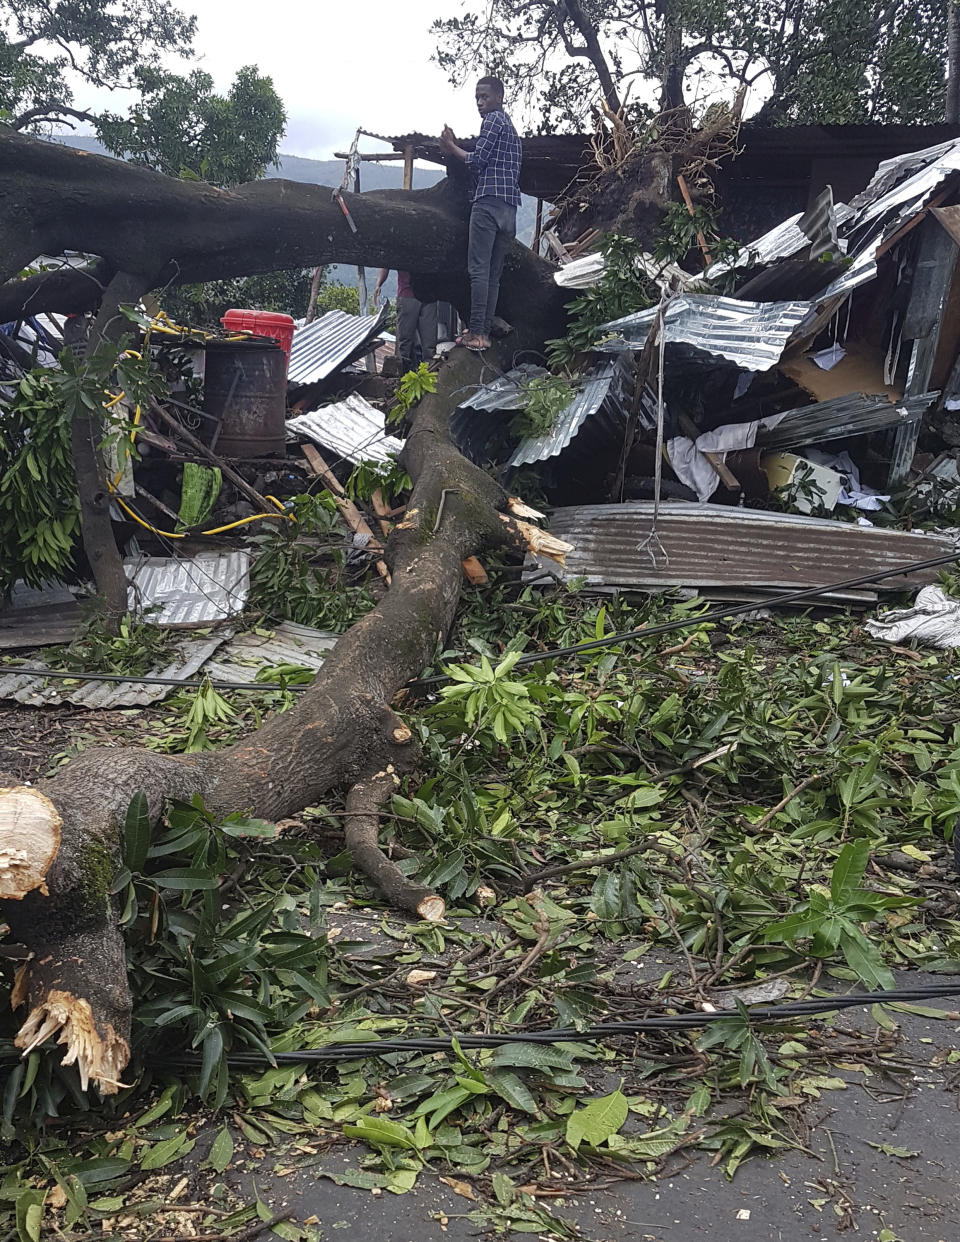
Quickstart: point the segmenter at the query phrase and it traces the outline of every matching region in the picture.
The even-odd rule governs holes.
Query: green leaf
[[[188,1154],[194,1148],[195,1140],[189,1138],[188,1131],[184,1130],[172,1137],[155,1144],[146,1154],[140,1162],[141,1171],[148,1171],[163,1167]]]
[[[203,1040],[203,1047],[201,1071],[198,1087],[198,1093],[202,1099],[207,1096],[214,1073],[218,1068],[222,1060],[224,1049],[223,1035],[219,1026],[213,1026],[208,1030]]]
[[[187,891],[204,890],[213,890],[219,888],[221,882],[220,877],[203,870],[186,868],[176,868],[153,874],[150,878],[162,888]]]
[[[416,1151],[417,1145],[413,1134],[405,1125],[380,1117],[369,1117],[363,1116],[355,1124],[343,1126],[343,1133],[348,1137],[356,1138],[375,1146],[399,1147]]]
[[[44,1202],[47,1193],[42,1190],[31,1189],[20,1192],[17,1197],[15,1214],[17,1234],[21,1242],[40,1242]]]
[[[631,1160],[655,1160],[660,1159],[674,1151],[685,1130],[685,1123],[683,1119],[678,1119],[662,1129],[641,1135],[611,1135],[608,1144],[611,1154]]]
[[[234,1142],[226,1124],[218,1133],[214,1140],[207,1158],[204,1164],[212,1168],[218,1174],[223,1173],[228,1166],[233,1156],[234,1150]]]
[[[583,1141],[594,1147],[601,1145],[613,1134],[617,1133],[625,1122],[628,1114],[628,1101],[619,1089],[609,1095],[594,1100],[584,1108],[576,1110],[568,1119],[566,1129],[566,1140],[576,1151]]]
[[[539,1111],[535,1099],[530,1090],[518,1076],[505,1069],[488,1068],[485,1073],[486,1081],[493,1091],[513,1107],[525,1112],[536,1115]]]
[[[870,849],[869,842],[864,838],[844,845],[838,856],[831,875],[831,898],[835,906],[842,907],[846,905],[854,892],[858,887],[863,876],[869,859]]]
[[[145,863],[150,843],[150,832],[151,828],[148,803],[145,794],[138,791],[130,801],[124,821],[123,838],[124,846],[122,859],[131,872],[141,872]]]
[[[891,990],[896,986],[892,972],[884,963],[879,951],[856,926],[847,923],[840,936],[839,946],[847,963],[865,985],[872,990]]]

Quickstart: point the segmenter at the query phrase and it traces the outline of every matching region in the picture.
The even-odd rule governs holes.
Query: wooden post
[[[543,199],[538,197],[536,207],[535,231],[531,248],[535,255],[539,255],[540,242],[541,238],[543,217]]]
[[[356,533],[369,536],[371,548],[377,552],[382,551],[382,545],[377,541],[371,528],[353,502],[347,497],[341,484],[320,454],[312,445],[303,444],[302,452],[314,474],[322,479],[332,494],[342,515],[350,528]],[[377,571],[389,585],[391,579],[388,567],[379,558],[376,562]]]
[[[403,150],[403,159],[404,163],[403,172],[403,190],[412,190],[413,186],[413,173],[414,149],[412,144],[406,144]]]
[[[685,179],[682,175],[678,175],[677,181],[683,198],[689,213],[692,218],[695,214],[695,210]],[[712,263],[712,259],[708,249],[706,240],[702,232],[698,231],[697,236],[699,245],[703,254],[705,262],[708,266]]]
[[[313,272],[305,319],[305,323],[312,323],[316,317],[317,301],[324,274],[326,269],[325,266],[317,266]]]
[[[905,339],[912,342],[912,350],[904,397],[920,395],[927,391],[931,380],[942,324],[942,319],[960,250],[954,238],[938,224],[933,216],[926,215],[920,228],[918,249],[911,291],[901,331]],[[921,430],[922,418],[916,418],[900,426],[895,433],[887,487],[893,491],[907,479]]]

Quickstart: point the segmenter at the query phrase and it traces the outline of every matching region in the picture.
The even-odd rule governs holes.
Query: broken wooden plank
[[[304,444],[301,448],[313,474],[322,479],[330,491],[341,513],[351,530],[369,538],[369,548],[379,554],[383,549],[369,525],[354,503],[347,497],[341,484],[320,454],[312,445]],[[374,563],[378,572],[389,585],[391,579],[389,571],[383,559],[379,559]]]

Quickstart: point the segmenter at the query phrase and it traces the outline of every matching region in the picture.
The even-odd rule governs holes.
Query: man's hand
[[[460,155],[462,154],[456,144],[456,140],[455,135],[449,125],[445,125],[440,136],[440,145],[446,153],[454,155]]]

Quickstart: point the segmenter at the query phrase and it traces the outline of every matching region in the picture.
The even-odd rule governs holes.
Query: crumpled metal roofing
[[[11,699],[28,706],[47,706],[64,703],[93,710],[145,706],[158,701],[176,692],[177,687],[129,682],[114,682],[82,681],[78,673],[76,684],[59,679],[49,680],[29,672],[19,672],[0,665],[0,699]],[[179,653],[168,665],[151,670],[147,675],[184,680],[191,679],[231,634],[226,630],[220,634],[186,639],[181,643]],[[43,667],[43,661],[34,657],[26,657],[30,668]]]
[[[561,287],[584,288],[595,285],[602,279],[605,269],[605,256],[600,252],[588,254],[565,264],[554,273],[554,282]],[[651,254],[639,255],[636,261],[637,268],[648,278],[664,288],[671,284],[675,287],[684,289],[697,287],[705,280],[706,273],[693,275],[671,262],[665,263],[657,261]]]
[[[339,635],[290,622],[282,622],[269,634],[243,633],[235,637],[229,627],[216,634],[187,638],[181,643],[178,655],[165,667],[151,670],[147,675],[189,681],[201,670],[214,681],[254,681],[259,668],[282,664],[300,664],[317,670],[336,642]],[[0,699],[12,699],[28,706],[47,706],[64,703],[95,710],[146,706],[179,692],[177,686],[154,685],[135,682],[81,682],[74,684],[59,679],[50,681],[41,676],[0,665]],[[43,661],[28,656],[28,663],[33,668],[39,667]]]
[[[606,407],[612,420],[626,422],[626,393],[632,382],[629,361],[624,357],[597,365],[576,384],[576,394],[572,402],[558,415],[553,428],[544,435],[526,437],[514,449],[507,462],[508,467],[530,464],[557,456],[566,448],[583,427],[584,422]],[[481,388],[462,402],[450,424],[455,443],[475,459],[497,430],[503,431],[502,420],[482,420],[483,414],[521,409],[526,404],[522,386],[532,379],[549,374],[544,368],[528,364],[522,364]]]
[[[356,464],[363,460],[387,462],[398,454],[404,443],[386,433],[384,415],[358,394],[352,394],[344,400],[289,419],[286,423],[287,437],[304,436],[334,451],[340,458]]]
[[[347,362],[375,337],[386,322],[389,307],[385,304],[376,316],[356,316],[340,310],[330,310],[310,324],[301,325],[295,328],[290,354],[287,379],[290,385],[310,384],[322,380]]]
[[[733,268],[768,264],[784,259],[790,258],[808,248],[822,234],[814,227],[822,223],[817,216],[805,221],[805,213],[795,213],[760,237],[746,244],[733,258],[715,263],[704,272],[705,278],[711,280]],[[846,203],[833,204],[833,217],[838,229],[854,216],[854,212]],[[800,227],[802,221],[806,223],[811,233],[806,232]]]
[[[768,429],[761,427],[757,434],[756,445],[765,448],[785,448],[810,445],[861,434],[898,427],[921,418],[938,395],[935,391],[892,402],[884,395],[853,393],[820,403],[791,410],[784,414],[776,426]]]
[[[587,374],[573,401],[558,416],[552,429],[543,435],[527,437],[519,444],[507,463],[512,467],[533,463],[559,455],[577,434],[586,419],[595,414],[608,397],[613,397],[614,409],[621,410],[626,421],[626,412],[623,408],[623,389],[626,382],[626,371],[619,360],[597,366]]]
[[[952,544],[941,536],[860,527],[829,520],[705,504],[666,502],[660,505],[656,537],[644,548],[651,534],[654,506],[651,501],[554,509],[547,522],[551,534],[574,545],[562,574],[566,580],[582,578],[593,587],[658,589],[680,586],[713,589],[741,598],[759,598],[776,590],[820,586],[951,552]],[[869,587],[830,593],[834,599],[875,599],[878,590],[901,590],[935,580],[936,569],[899,576]],[[549,578],[533,558],[527,557],[525,581],[552,581],[558,567],[552,564]]]
[[[478,411],[507,410],[519,410],[526,404],[522,391],[523,385],[533,379],[545,376],[549,373],[545,368],[531,364],[521,364],[488,383],[481,386],[461,402],[457,412],[468,409]]]
[[[844,295],[876,277],[876,258],[881,246],[905,224],[919,214],[948,178],[960,173],[960,140],[954,140],[932,148],[896,156],[881,163],[866,189],[851,200],[851,214],[842,231],[848,240],[848,253],[852,260],[850,267],[830,284],[820,296],[823,300]]]
[[[134,612],[146,611],[144,618],[148,623],[168,628],[193,628],[215,624],[243,611],[249,591],[250,552],[246,549],[201,551],[190,557],[133,557],[124,559],[124,568],[128,581],[128,607]]]
[[[757,303],[713,295],[686,293],[670,299],[664,314],[666,344],[686,344],[703,353],[725,358],[744,370],[765,371],[776,364],[794,333],[813,311],[812,303],[796,301]],[[595,348],[603,353],[641,349],[659,308],[652,307],[603,325],[600,332],[613,334],[607,339],[601,339]]]

